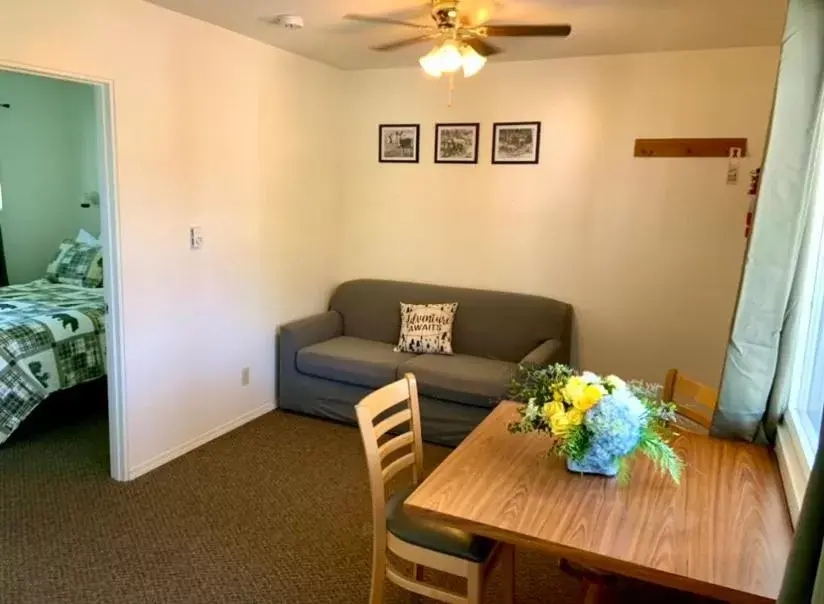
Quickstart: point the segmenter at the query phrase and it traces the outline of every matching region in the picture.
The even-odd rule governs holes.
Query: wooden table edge
[[[625,577],[633,578],[686,592],[718,599],[725,599],[731,602],[740,602],[774,604],[777,600],[771,597],[737,590],[732,588],[695,579],[686,579],[678,575],[632,564],[587,551],[526,537],[522,535],[481,525],[442,513],[419,507],[405,502],[404,509],[409,515],[441,523],[481,536],[520,547],[525,547]]]

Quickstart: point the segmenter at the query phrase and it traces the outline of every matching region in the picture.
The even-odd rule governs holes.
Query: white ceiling
[[[500,61],[605,54],[767,45],[779,44],[783,28],[786,0],[503,0],[495,3],[492,23],[571,23],[574,32],[568,39],[493,39],[507,51],[491,60]],[[430,24],[426,0],[252,0],[148,0],[154,3],[257,39],[277,47],[345,69],[381,68],[416,65],[416,59],[430,47],[423,44],[388,53],[369,51],[369,45],[415,36],[416,30],[391,25],[379,26],[341,21],[345,13],[375,14]],[[299,31],[289,31],[264,23],[262,19],[286,13],[303,16],[306,27]],[[468,3],[492,5],[495,0],[463,0]]]

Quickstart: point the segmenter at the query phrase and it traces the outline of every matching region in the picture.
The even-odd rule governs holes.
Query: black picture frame
[[[442,164],[465,164],[472,165],[478,163],[479,151],[480,123],[435,123],[434,163]],[[441,147],[441,131],[446,128],[464,128],[474,130],[474,144],[472,147],[472,157],[467,159],[445,159],[440,155]]]
[[[541,132],[541,121],[533,122],[497,122],[493,124],[492,147],[491,163],[505,165],[521,165],[526,164],[531,165],[538,164],[540,160]],[[504,159],[499,156],[499,152],[498,143],[500,130],[517,127],[523,128],[526,127],[534,129],[535,134],[534,139],[534,146],[533,153],[527,158],[516,158]]]
[[[420,124],[379,124],[378,128],[379,132],[379,145],[378,149],[379,155],[378,159],[380,163],[419,163],[420,151]],[[384,134],[385,129],[394,129],[397,131],[407,130],[414,131],[414,151],[413,156],[407,157],[391,157],[385,151],[385,144],[387,140]],[[403,148],[403,141],[401,140],[398,145]]]

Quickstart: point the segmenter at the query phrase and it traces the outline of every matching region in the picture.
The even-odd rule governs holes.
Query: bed
[[[0,444],[6,441],[23,420],[51,393],[102,377],[106,374],[105,327],[106,307],[102,288],[56,283],[43,279],[24,284],[0,288]]]

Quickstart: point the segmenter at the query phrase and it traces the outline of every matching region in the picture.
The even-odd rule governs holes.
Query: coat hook
[[[0,108],[5,108],[10,109],[11,107],[11,105],[7,103],[0,103]]]

